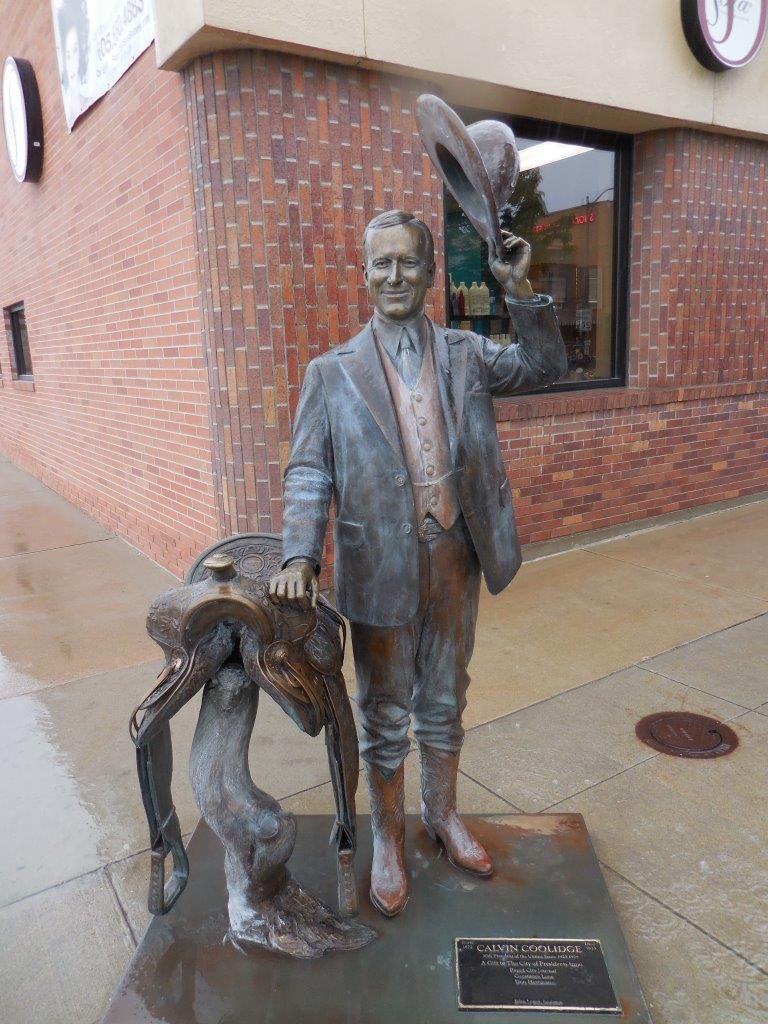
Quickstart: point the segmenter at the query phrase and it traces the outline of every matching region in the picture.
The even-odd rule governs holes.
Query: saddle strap
[[[171,794],[172,768],[172,751],[170,725],[166,722],[151,740],[137,747],[137,769],[142,798],[149,828],[151,858],[148,909],[154,915],[162,915],[170,910],[186,886],[189,873],[189,864],[182,837],[180,825]],[[167,888],[165,884],[165,858],[172,854],[173,865],[172,876]]]
[[[339,911],[343,917],[355,917],[358,912],[357,890],[353,863],[356,844],[356,823],[355,800],[359,770],[357,737],[350,705],[341,672],[331,676],[324,676],[323,680],[327,698],[327,709],[325,735],[331,780],[336,808],[336,819],[329,842],[336,844]]]

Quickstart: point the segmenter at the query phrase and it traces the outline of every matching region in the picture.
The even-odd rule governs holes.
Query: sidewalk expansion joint
[[[654,675],[671,682],[676,683],[703,695],[730,704],[744,712],[749,712],[755,709],[739,703],[729,698],[724,698],[719,695],[688,682],[684,682],[666,674],[654,668],[648,668],[642,663],[638,663],[635,667],[650,675]],[[741,717],[741,715],[736,715],[733,719]]]
[[[768,601],[765,597],[745,591],[738,590],[716,583],[711,583],[701,579],[689,576],[684,576],[678,573],[637,562],[611,554],[596,551],[592,548],[582,548],[584,552],[598,556],[620,564],[655,573],[686,584],[691,584],[715,591],[719,591],[737,597],[761,602],[765,605],[763,611],[757,614],[764,614],[768,609]]]
[[[672,914],[676,917],[732,954],[763,976],[768,978],[768,971],[728,944],[695,922],[624,875],[609,864],[598,858],[598,862],[605,868],[610,871],[627,884]]]
[[[150,852],[150,847],[143,847],[125,855],[104,863],[78,875],[69,877],[53,884],[17,897],[0,904],[0,911],[38,896],[45,894],[69,884],[94,875],[109,868]],[[194,829],[181,834],[186,843],[193,834]]]
[[[516,813],[524,814],[528,813],[512,803],[506,798],[494,790],[471,775],[463,769],[459,769],[459,773],[492,795],[506,804]]]
[[[61,550],[82,546],[102,543],[114,540],[123,540],[114,534],[109,534],[108,536],[100,538],[68,544],[57,545],[52,547],[42,548],[13,553],[4,555],[0,555],[0,560],[19,558]]]
[[[559,805],[586,793],[636,768],[660,757],[664,757],[669,755],[658,752],[639,760],[606,777],[551,804],[538,813],[550,812]],[[735,705],[741,708],[741,713],[726,720],[731,723],[736,722],[747,715],[753,713],[752,709],[743,708],[739,705]],[[679,684],[687,687],[687,684]]]
[[[594,683],[600,682],[612,676],[633,668],[639,668],[646,672],[654,673],[687,688],[697,690],[698,688],[658,672],[654,669],[645,668],[645,663],[704,639],[716,636],[745,623],[753,621],[767,614],[767,610],[755,614],[721,629],[692,638],[663,651],[649,655],[639,661],[620,666],[603,675],[593,678],[562,691],[550,695],[466,728],[465,733],[467,734],[515,715],[521,714],[529,709],[566,696]],[[744,707],[727,698],[718,697],[725,702],[733,704],[739,707]],[[699,691],[713,697],[719,696],[706,691]]]
[[[134,947],[138,947],[138,941],[127,914],[116,888],[109,869],[109,865],[104,866],[104,872],[109,886],[116,901],[119,911],[133,943]]]
[[[632,764],[628,765],[616,772],[584,788],[566,796],[542,809],[540,813],[551,812],[560,805],[596,788],[597,787],[657,758],[663,756],[661,753],[654,753],[647,757],[644,757]]]
[[[157,662],[161,660],[163,656],[159,651],[158,656],[152,659],[131,662],[126,665],[119,665],[96,672],[89,672],[85,675],[75,677],[68,679],[46,683],[15,693],[0,695],[0,702],[13,700],[24,697],[38,696],[53,690],[57,690],[68,685],[79,683],[105,675],[147,666],[149,670],[147,676],[148,684],[157,673]],[[155,667],[155,672],[152,672],[151,667]]]
[[[752,622],[764,616],[768,616],[768,611],[762,611],[710,633],[706,633],[675,645],[667,650],[653,655],[651,655],[634,664],[641,666],[646,662],[686,647],[701,640],[717,636],[730,631],[749,622]]]

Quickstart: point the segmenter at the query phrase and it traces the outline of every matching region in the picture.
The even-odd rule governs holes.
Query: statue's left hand
[[[502,230],[502,236],[505,250],[503,258],[495,254],[489,254],[489,267],[496,278],[511,298],[516,299],[527,299],[532,298],[534,294],[528,279],[531,255],[531,248],[528,242],[508,231]]]

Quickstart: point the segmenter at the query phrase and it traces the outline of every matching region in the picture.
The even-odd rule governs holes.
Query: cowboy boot
[[[408,899],[408,882],[405,863],[404,780],[404,764],[401,763],[392,778],[388,780],[374,765],[366,764],[371,810],[371,821],[373,836],[373,858],[371,872],[370,899],[373,906],[386,917],[394,917],[402,911]]]
[[[429,836],[443,845],[449,860],[453,865],[475,875],[489,877],[493,870],[492,862],[486,851],[466,827],[456,810],[456,791],[459,756],[420,744],[422,796],[422,819]]]

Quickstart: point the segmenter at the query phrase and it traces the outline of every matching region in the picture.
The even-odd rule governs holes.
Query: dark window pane
[[[32,366],[24,307],[22,303],[21,305],[10,308],[11,327],[17,375],[19,377],[32,375]]]
[[[553,296],[568,354],[569,370],[562,383],[596,383],[617,377],[614,309],[615,271],[614,267],[616,152],[608,146],[592,146],[584,136],[577,143],[554,141],[540,125],[533,138],[517,132],[522,169],[512,200],[502,215],[502,226],[529,241],[532,249],[530,280],[535,291]],[[504,344],[512,340],[502,291],[487,267],[487,248],[450,195],[446,193],[446,256],[449,279],[451,324],[482,333]]]

